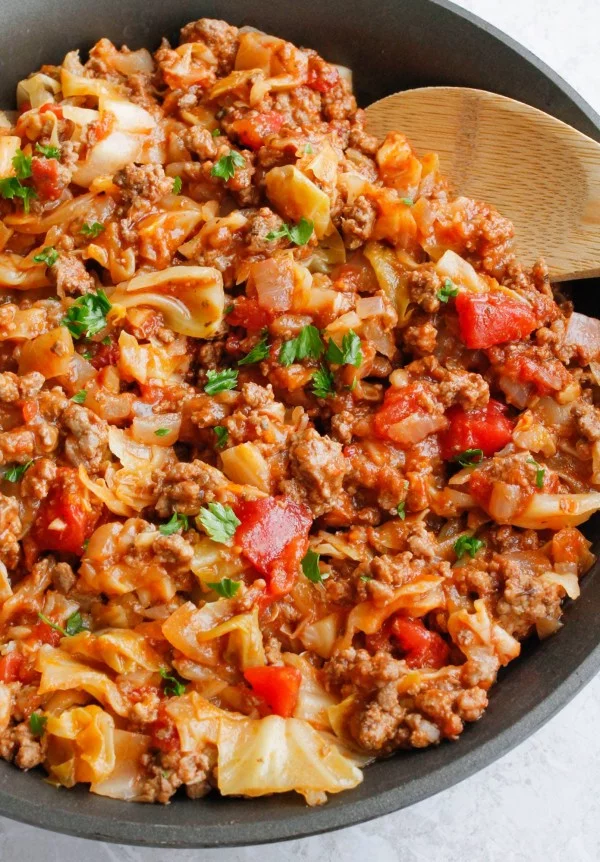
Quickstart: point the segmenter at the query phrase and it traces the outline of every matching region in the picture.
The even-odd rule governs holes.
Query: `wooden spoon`
[[[545,258],[553,282],[600,276],[600,144],[550,115],[518,101],[486,91],[456,87],[428,87],[399,92],[374,103],[366,110],[368,131],[380,137],[393,130],[404,132],[418,154],[435,150],[440,156],[442,173],[448,177],[457,193],[489,202],[515,224],[518,257],[523,263],[530,266],[541,257]]]

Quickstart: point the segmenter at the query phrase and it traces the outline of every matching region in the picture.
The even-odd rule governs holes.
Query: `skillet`
[[[0,106],[13,107],[16,82],[44,63],[60,63],[66,51],[78,46],[84,51],[103,36],[133,49],[144,46],[154,50],[163,34],[174,41],[181,25],[204,16],[224,19],[235,25],[250,25],[317,50],[324,58],[353,68],[358,99],[363,106],[396,90],[429,85],[457,85],[491,90],[541,108],[600,141],[600,118],[564,81],[524,49],[486,23],[444,0],[304,0],[295,4],[245,0],[177,0],[149,5],[147,0],[61,0],[53,5],[45,0],[0,0]],[[412,804],[460,781],[519,744],[564,706],[600,667],[600,563],[583,580],[581,599],[566,609],[562,631],[545,641],[525,644],[521,657],[505,670],[492,691],[490,705],[481,721],[467,728],[458,743],[404,753],[366,768],[364,782],[352,791],[333,796],[325,806],[309,809],[296,794],[251,800],[208,798],[198,801],[177,797],[170,806],[130,804],[92,795],[83,786],[64,793],[49,786],[36,774],[26,774],[0,761],[0,814],[41,827],[92,839],[147,846],[210,847],[256,844],[301,837],[355,824]],[[589,281],[576,284],[576,307],[584,313],[600,315],[596,293],[600,282]],[[600,551],[600,519],[589,522],[586,533]]]

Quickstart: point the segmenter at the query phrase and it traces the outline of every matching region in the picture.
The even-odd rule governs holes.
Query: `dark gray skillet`
[[[180,26],[202,16],[223,18],[236,25],[249,24],[318,50],[325,58],[352,67],[358,94],[363,105],[397,90],[426,85],[460,85],[491,90],[532,104],[600,140],[600,117],[552,71],[510,39],[478,19],[443,0],[301,0],[295,4],[260,0],[172,0],[153,3],[143,0],[1,0],[0,5],[0,105],[12,107],[16,82],[44,63],[60,62],[68,49],[87,48],[103,35],[134,48],[156,46],[163,33],[174,39]],[[133,804],[95,797],[83,788],[57,791],[43,782],[40,774],[26,774],[1,761],[0,766],[0,813],[37,826],[87,838],[149,846],[210,847],[253,844],[295,838],[355,824],[397,810],[443,790],[485,766],[517,745],[563,707],[600,667],[600,565],[584,581],[581,599],[567,609],[564,629],[545,642],[526,646],[523,657],[511,664],[492,693],[490,707],[479,723],[468,728],[458,743],[400,755],[366,768],[364,782],[353,791],[333,796],[325,807],[310,809],[294,794],[255,800],[209,798],[198,802],[179,797],[168,807]],[[591,300],[600,283],[579,282],[576,291],[579,309],[593,314],[598,303]],[[588,536],[600,545],[600,525],[598,521],[590,527]]]

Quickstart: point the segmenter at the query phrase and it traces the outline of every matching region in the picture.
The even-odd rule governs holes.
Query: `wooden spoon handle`
[[[546,113],[503,96],[479,90],[454,87],[432,87],[407,91],[384,98],[367,108],[367,129],[381,138],[392,129],[404,132],[417,152],[436,151],[440,154],[442,172],[449,177],[457,193],[489,202],[515,223],[518,256],[527,266],[544,256],[553,281],[600,276],[600,144]]]

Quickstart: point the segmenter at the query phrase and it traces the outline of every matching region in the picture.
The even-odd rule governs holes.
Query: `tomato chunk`
[[[309,65],[307,83],[308,87],[320,93],[326,93],[334,87],[338,82],[340,78],[338,69],[333,65],[325,62],[318,58],[310,58]]]
[[[297,704],[300,685],[302,679],[300,671],[295,668],[280,666],[251,667],[244,671],[244,677],[255,693],[264,699],[272,712],[285,718],[292,716]]]
[[[449,657],[449,647],[441,635],[426,628],[422,620],[404,617],[396,616],[391,626],[391,635],[405,653],[403,657],[410,667],[431,667],[437,669],[447,665]]]
[[[30,535],[38,550],[51,550],[82,555],[84,542],[91,534],[99,515],[98,510],[92,509],[84,495],[84,490],[74,469],[62,468],[51,487],[48,495],[42,504]]]
[[[63,119],[63,110],[61,106],[53,103],[46,103],[39,108],[40,114],[47,112],[53,112],[58,119]]]
[[[433,403],[431,394],[423,383],[417,382],[401,388],[391,387],[386,391],[383,404],[374,415],[373,426],[376,436],[385,440],[390,440],[402,446],[409,446],[419,442],[431,433],[438,431],[447,425],[445,417],[432,412]],[[409,429],[402,423],[410,417],[414,417],[414,424]]]
[[[259,305],[258,300],[245,297],[240,297],[235,300],[233,308],[227,316],[227,322],[232,326],[238,326],[243,327],[250,331],[260,330],[271,322],[272,318],[272,314],[266,309]]]
[[[307,507],[284,497],[266,497],[258,500],[241,502],[236,508],[236,514],[241,523],[235,534],[235,543],[240,545],[243,554],[269,581],[269,591],[273,594],[281,595],[289,591],[294,583],[300,562],[308,547],[308,535],[312,522],[312,516]]]
[[[180,738],[176,727],[163,709],[161,709],[162,703],[158,711],[158,716],[156,720],[150,724],[149,728],[150,736],[150,747],[165,752],[171,752],[180,749]]]
[[[8,653],[0,659],[0,681],[7,683],[18,681],[23,663],[23,656],[15,651]]]
[[[44,621],[41,620],[32,627],[32,636],[34,640],[45,644],[49,644],[56,647],[59,643],[62,637],[61,633]]]
[[[232,125],[232,129],[243,145],[257,151],[263,145],[266,137],[279,131],[284,121],[284,116],[276,111],[270,111],[262,113],[256,113],[235,121]]]
[[[450,460],[455,456],[468,449],[481,449],[486,457],[492,455],[503,447],[512,439],[513,422],[505,415],[507,408],[498,401],[491,399],[485,407],[467,411],[459,406],[454,406],[447,411],[446,416],[450,425],[440,434],[441,453],[444,460]]]
[[[39,197],[43,200],[55,200],[59,198],[62,192],[62,187],[59,182],[59,162],[55,159],[40,158],[34,157],[32,161],[32,178]]]
[[[503,295],[493,293],[485,294],[475,294],[461,291],[456,298],[456,309],[458,314],[460,335],[466,346],[471,349],[486,349],[498,344],[520,340],[526,337],[539,325],[535,314],[528,304]]]

